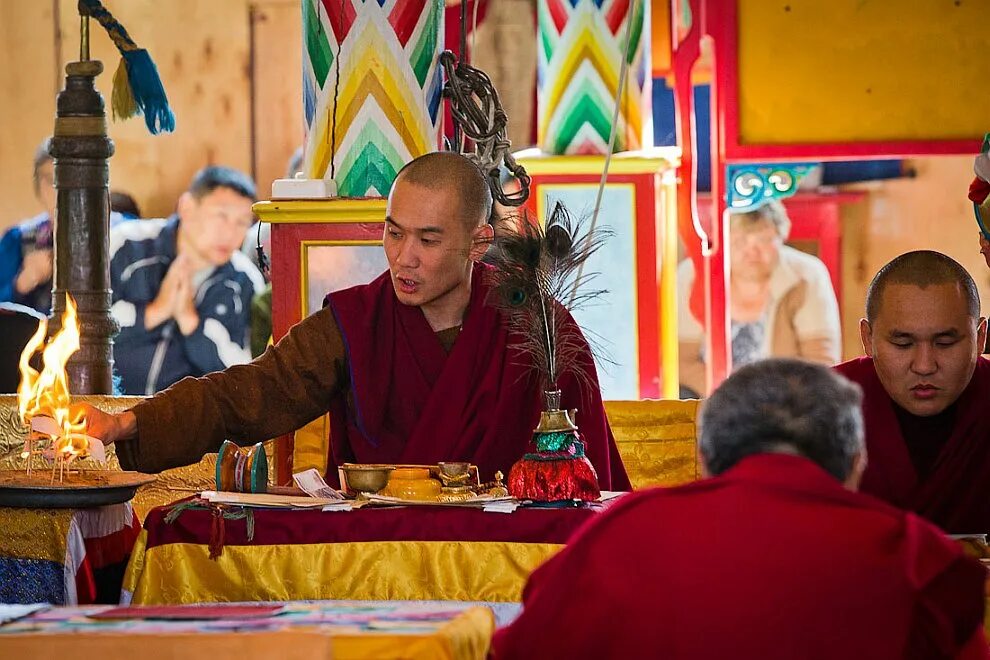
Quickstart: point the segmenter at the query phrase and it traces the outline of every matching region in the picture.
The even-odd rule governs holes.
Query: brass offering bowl
[[[63,475],[62,481],[52,479],[52,470],[36,470],[30,475],[21,470],[0,470],[0,506],[9,507],[44,508],[78,508],[102,506],[130,501],[140,486],[152,483],[156,480],[155,476],[136,472],[104,469],[82,470],[74,468]]]
[[[444,485],[454,487],[466,485],[470,478],[470,463],[466,462],[440,462],[438,465],[440,478]]]
[[[354,496],[360,493],[377,493],[385,488],[389,483],[394,466],[373,464],[355,464],[345,463],[340,468],[344,475],[344,483],[342,484],[349,495]]]

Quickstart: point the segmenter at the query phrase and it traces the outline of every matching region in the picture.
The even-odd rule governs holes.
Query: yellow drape
[[[419,541],[237,546],[226,546],[218,559],[211,560],[206,545],[174,543],[147,549],[144,531],[136,544],[124,581],[124,589],[132,593],[133,603],[147,605],[216,602],[335,599],[376,600],[445,600],[515,602],[521,600],[522,589],[531,571],[559,550],[562,545],[506,542],[431,542]]]

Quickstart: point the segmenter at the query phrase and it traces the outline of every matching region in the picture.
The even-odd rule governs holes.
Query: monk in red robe
[[[90,433],[116,445],[122,466],[150,473],[196,461],[228,439],[243,445],[286,434],[330,410],[332,426],[328,481],[337,483],[336,465],[343,461],[430,464],[439,461],[471,461],[478,466],[482,480],[491,480],[496,470],[506,472],[525,453],[543,403],[542,392],[526,355],[517,350],[501,316],[487,304],[486,266],[480,263],[492,239],[490,190],[482,171],[462,155],[436,152],[416,159],[400,171],[389,196],[383,244],[390,268],[372,283],[329,294],[325,308],[299,323],[277,344],[251,364],[237,366],[196,379],[188,378],[126,412],[112,417],[84,405]],[[561,379],[562,405],[579,410],[579,424],[603,489],[629,490],[629,483],[606,419],[590,349],[576,361],[580,372]]]
[[[865,464],[860,390],[824,366],[783,358],[746,365],[727,379],[703,406],[700,422],[700,454],[710,478],[679,487],[632,493],[578,531],[565,548],[533,573],[524,591],[522,614],[493,639],[493,658],[676,658],[680,660],[727,658],[793,659],[798,658],[990,658],[982,629],[986,570],[926,520],[853,491]]]
[[[866,356],[839,365],[836,369],[864,389],[863,409],[870,460],[861,489],[899,507],[917,512],[953,534],[990,533],[990,362],[980,355],[986,339],[987,321],[981,317],[978,291],[972,277],[959,263],[935,251],[918,251],[901,255],[882,268],[873,280],[867,293],[866,318],[861,321],[861,334]]]

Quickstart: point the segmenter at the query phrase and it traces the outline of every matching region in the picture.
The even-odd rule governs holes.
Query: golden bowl
[[[359,493],[376,493],[386,488],[389,483],[391,474],[395,468],[391,466],[371,464],[351,464],[345,463],[341,467],[344,477],[344,486],[347,493],[353,496]]]
[[[445,485],[464,484],[470,479],[470,462],[440,462],[438,465],[441,479]]]
[[[387,486],[382,494],[402,499],[424,501],[436,501],[442,490],[440,482],[430,477],[430,468],[397,468],[392,471]]]

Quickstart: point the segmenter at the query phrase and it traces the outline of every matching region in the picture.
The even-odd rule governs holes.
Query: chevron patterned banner
[[[341,197],[386,196],[399,168],[417,156],[437,150],[440,144],[439,123],[442,82],[438,58],[443,46],[443,0],[302,0],[304,46],[303,61],[303,86],[306,129],[304,172],[308,178],[334,177]]]
[[[643,35],[649,35],[649,0],[538,0],[538,143],[543,152],[551,154],[605,154],[608,146],[628,23],[632,23],[627,79],[618,117],[615,151],[636,150],[652,144],[650,54]]]

